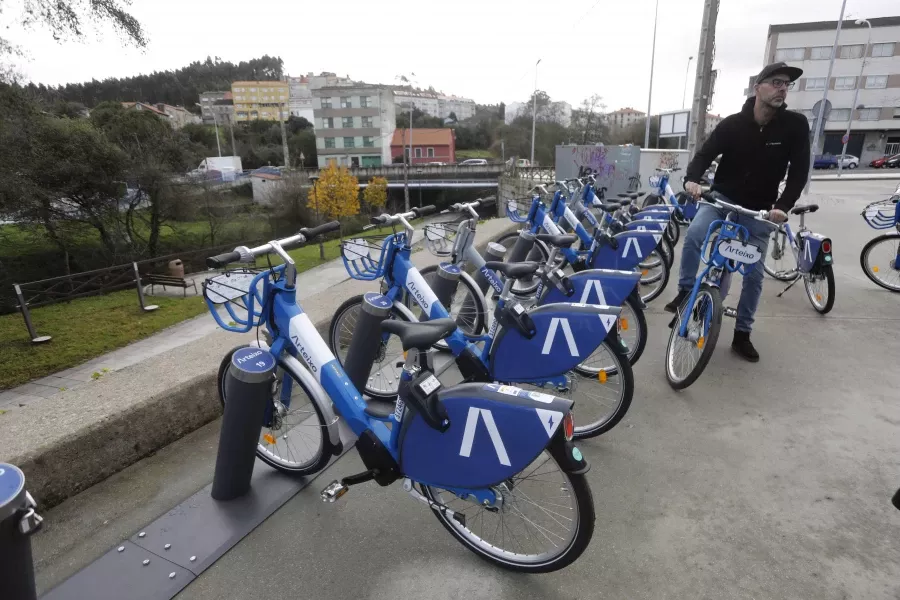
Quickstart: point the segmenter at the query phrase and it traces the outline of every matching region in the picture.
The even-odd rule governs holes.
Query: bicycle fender
[[[580,271],[567,277],[573,288],[573,293],[569,295],[563,294],[558,288],[550,287],[540,300],[538,305],[542,305],[561,302],[577,302],[583,304],[595,304],[613,306],[621,306],[632,291],[636,290],[641,275],[633,271],[621,271],[605,269],[592,269]]]
[[[798,265],[800,272],[806,273],[815,272],[825,264],[831,264],[831,257],[829,252],[826,259],[826,254],[823,250],[823,243],[831,240],[823,235],[810,232],[802,232],[798,234],[800,250],[798,258]]]
[[[590,465],[573,441],[566,441],[563,429],[559,429],[547,449],[557,462],[562,470],[571,474],[582,474],[587,473],[590,469]]]
[[[617,234],[614,238],[617,243],[617,248],[613,248],[611,245],[598,248],[591,265],[592,268],[610,269],[631,271],[635,269],[639,263],[649,256],[662,240],[662,232],[656,232],[631,230]]]

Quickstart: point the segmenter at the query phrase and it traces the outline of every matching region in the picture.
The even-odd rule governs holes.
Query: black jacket
[[[768,210],[774,206],[786,212],[794,205],[807,181],[810,157],[809,127],[806,117],[799,113],[786,110],[786,105],[782,106],[770,122],[761,128],[752,116],[756,97],[751,97],[745,103],[740,113],[733,114],[720,122],[687,167],[686,181],[699,182],[713,160],[721,153],[722,157],[715,174],[713,190],[720,192],[735,203],[752,210]],[[778,187],[790,163],[790,169],[783,195],[778,199]]]

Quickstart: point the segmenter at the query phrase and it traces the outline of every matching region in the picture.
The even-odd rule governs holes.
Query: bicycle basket
[[[212,314],[222,328],[234,332],[246,332],[255,327],[262,325],[264,321],[262,292],[263,278],[269,275],[269,270],[242,269],[221,273],[204,281],[202,285],[204,297]],[[231,318],[230,323],[224,323],[216,307],[223,305]]]
[[[511,221],[518,223],[523,223],[527,222],[527,217],[530,212],[533,201],[533,199],[529,197],[530,198],[514,198],[507,201],[506,214]]]
[[[352,279],[369,281],[381,278],[384,274],[386,266],[386,259],[389,248],[396,236],[400,236],[405,239],[405,234],[393,234],[386,237],[379,236],[375,237],[359,237],[343,241],[341,245],[341,253],[345,268]]]
[[[900,203],[895,204],[893,199],[887,199],[867,205],[861,214],[868,225],[874,229],[888,229],[900,223]]]
[[[425,227],[423,231],[427,249],[434,255],[440,257],[451,256],[455,245],[459,224],[467,219],[459,219],[450,221],[432,223]]]

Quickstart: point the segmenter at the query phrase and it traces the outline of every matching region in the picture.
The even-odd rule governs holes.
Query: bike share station
[[[213,482],[118,544],[92,563],[42,596],[43,600],[105,600],[122,599],[122,589],[127,589],[129,600],[168,600],[176,595],[255,528],[311,482],[312,478],[289,477],[269,468],[256,457],[256,449],[273,383],[276,365],[274,357],[267,349],[251,346],[234,352],[224,383],[229,400],[224,410]],[[35,600],[34,576],[28,535],[40,525],[40,517],[34,514],[34,502],[24,490],[24,477],[18,469],[0,464],[0,578],[3,582],[3,600]],[[353,434],[340,424],[342,449],[331,461],[336,460],[353,445]]]

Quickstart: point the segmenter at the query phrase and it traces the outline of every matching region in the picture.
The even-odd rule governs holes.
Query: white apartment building
[[[645,121],[647,113],[628,107],[605,114],[604,117],[606,123],[611,130],[627,128],[635,123]]]
[[[465,120],[475,116],[476,108],[476,104],[474,100],[462,97],[441,95],[438,99],[439,101],[439,112],[437,116],[444,119],[449,118],[450,113],[454,113],[459,121]]]
[[[451,95],[449,96],[430,91],[396,87],[394,91],[395,101],[398,107],[407,107],[411,104],[417,109],[431,116],[447,119],[453,112],[459,122],[472,117],[476,114],[474,100]]]
[[[391,164],[391,142],[396,123],[396,111],[393,91],[388,87],[364,84],[330,86],[311,90],[318,161],[319,168],[327,167],[330,162],[345,166],[371,167]]]
[[[828,80],[827,75],[837,22],[824,22],[770,25],[763,64],[781,61],[802,68],[805,72],[788,96],[788,108],[804,113],[813,124],[813,105],[821,99],[826,88],[832,107],[816,152],[841,153],[843,136],[849,123],[852,129],[846,153],[858,156],[863,164],[887,154],[900,153],[900,17],[871,18],[871,43],[867,46],[870,34],[866,24],[856,25],[852,19],[843,23],[832,76]],[[858,87],[857,106],[852,104]],[[747,95],[753,93],[751,80]]]
[[[312,99],[312,91],[324,87],[343,87],[355,84],[349,77],[340,77],[332,73],[322,73],[318,76],[310,72],[305,75],[297,77],[285,76],[289,86],[289,101],[288,106],[291,116],[303,117],[313,124],[314,114]]]

